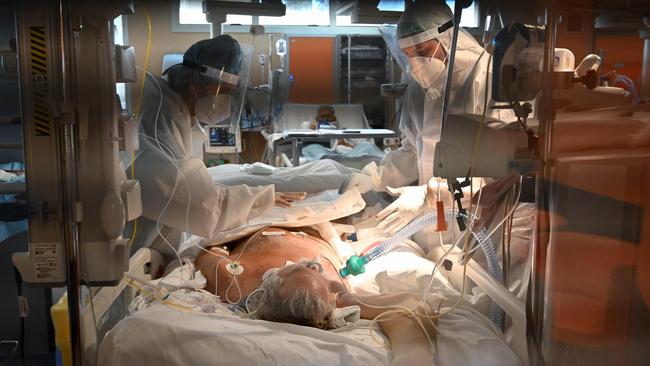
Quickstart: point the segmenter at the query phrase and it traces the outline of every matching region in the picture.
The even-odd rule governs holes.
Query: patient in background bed
[[[325,328],[340,326],[341,319],[336,319],[336,309],[359,305],[361,318],[372,319],[381,314],[383,310],[368,307],[358,302],[360,298],[349,293],[345,282],[338,277],[337,269],[342,267],[343,263],[336,248],[321,238],[317,232],[309,228],[302,228],[290,230],[275,228],[265,228],[249,237],[229,244],[227,248],[213,247],[196,258],[195,264],[207,279],[208,290],[213,292],[228,302],[240,304],[254,312],[253,316],[259,319]],[[390,341],[394,357],[393,361],[400,364],[413,361],[431,362],[432,351],[424,334],[420,329],[416,320],[406,316],[392,314],[389,320],[380,322],[382,329]],[[419,298],[414,293],[368,296],[361,298],[364,304],[383,306],[399,304],[408,307],[415,307]],[[429,324],[428,335],[434,335],[435,331],[429,322],[423,322]],[[237,284],[233,284],[233,273],[238,273]],[[420,313],[432,313],[431,309],[421,309]]]
[[[339,129],[340,127],[336,117],[334,108],[330,105],[320,105],[317,110],[317,115],[311,123],[309,127],[313,130],[315,130],[325,126],[331,128],[335,129]]]

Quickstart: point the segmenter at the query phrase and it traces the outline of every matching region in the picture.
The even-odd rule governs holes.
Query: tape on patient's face
[[[263,276],[262,274],[262,279],[263,281],[267,279],[267,278],[275,273],[280,269],[278,268],[271,268],[264,272]]]

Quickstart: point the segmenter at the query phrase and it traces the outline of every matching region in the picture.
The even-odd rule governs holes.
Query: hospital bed
[[[99,365],[126,364],[212,364],[216,365],[263,364],[287,365],[292,364],[379,365],[389,363],[390,351],[380,333],[375,336],[384,341],[377,343],[371,335],[370,321],[361,321],[341,329],[329,331],[289,324],[282,324],[242,318],[226,304],[216,304],[205,298],[194,304],[195,296],[182,290],[177,294],[190,309],[155,303],[131,314],[118,322],[104,335],[89,326],[84,331],[87,352],[97,345]],[[511,365],[525,364],[526,355],[524,304],[491,278],[477,263],[470,261],[467,268],[467,275],[509,314],[512,325],[504,335],[470,305],[463,305],[439,321],[440,334],[437,340],[440,357],[451,364],[471,364],[491,356],[496,364]],[[431,272],[434,264],[413,248],[417,245],[402,247],[369,264],[365,275],[350,280],[351,285],[356,291],[368,293],[419,292]],[[326,221],[328,206],[343,215],[359,211],[359,195],[347,194],[308,202],[301,208],[274,209],[270,216],[279,217],[293,227],[321,222],[321,232],[330,232],[329,241],[338,235],[335,226]],[[84,324],[94,324],[93,319],[105,319],[111,311],[111,303],[122,309],[129,305],[135,294],[123,280],[117,287],[104,287],[93,299],[94,308],[87,305],[83,313]],[[160,254],[149,248],[141,248],[131,258],[127,278],[154,279],[162,266]],[[257,230],[268,223],[258,222],[225,234],[210,245],[231,241]],[[438,272],[434,293],[459,291],[445,278],[451,275]],[[368,238],[356,244],[359,250],[378,238]],[[194,246],[179,247],[180,252],[190,255]],[[450,270],[458,275],[462,268],[456,265]],[[453,255],[449,258],[456,264],[457,257]]]
[[[273,124],[273,133],[264,135],[267,140],[267,156],[272,165],[279,165],[294,166],[322,156],[300,157],[304,142],[328,142],[344,138],[363,139],[369,143],[365,151],[347,156],[335,153],[333,149],[331,153],[323,157],[334,160],[350,166],[362,166],[372,161],[379,161],[382,157],[382,153],[374,144],[373,138],[385,138],[398,136],[394,131],[382,129],[372,129],[365,115],[362,105],[354,104],[337,104],[333,105],[341,130],[324,130],[314,131],[304,127],[303,122],[311,123],[317,114],[318,104],[303,104],[289,103],[284,105],[282,113]],[[286,155],[290,150],[291,158]],[[359,161],[363,162],[355,165]]]
[[[206,312],[180,310],[160,304],[155,304],[121,321],[109,332],[99,348],[99,365],[128,364],[203,364],[226,365],[263,364],[285,365],[302,364],[335,365],[380,365],[389,363],[390,354],[385,339],[378,333],[379,343],[372,339],[370,322],[365,320],[338,330],[326,331],[309,327],[240,318],[225,306],[213,308]],[[486,359],[501,365],[521,365],[518,355],[511,351],[504,340],[483,316],[464,305],[447,317],[441,318],[438,325],[440,333],[436,342],[444,365],[477,364]],[[399,287],[400,280],[410,280],[416,270],[416,276],[424,276],[432,264],[408,251],[391,253],[383,259],[387,262],[407,264],[412,268],[410,272],[401,272],[393,266],[380,265],[387,270],[368,286],[386,287],[384,293],[404,289]],[[398,281],[391,283],[387,278]]]
[[[106,336],[99,347],[99,365],[126,364],[202,364],[225,365],[266,363],[280,365],[298,364],[349,365],[387,364],[390,354],[382,337],[378,335],[382,342],[376,343],[370,335],[370,321],[362,321],[339,330],[326,331],[308,327],[241,318],[225,305],[211,309],[207,312],[181,310],[161,304],[155,304],[120,321]],[[486,286],[512,316],[516,325],[507,345],[504,339],[486,318],[468,307],[462,306],[448,317],[441,317],[439,324],[440,334],[437,341],[440,357],[454,362],[444,364],[478,364],[462,362],[490,359],[494,364],[511,365],[523,364],[520,359],[526,357],[523,306],[500,289],[490,284],[489,275],[470,264],[468,273],[476,282]],[[397,252],[388,255],[377,265],[387,269],[370,286],[382,286],[382,281],[412,281],[413,271],[421,278],[431,269],[432,263],[409,252]],[[148,275],[141,268],[149,268],[150,249],[142,249],[131,260],[132,275]],[[104,290],[96,297],[105,303],[110,295],[118,296],[118,290]],[[391,262],[409,266],[410,271],[406,272],[384,265]],[[97,317],[106,307],[96,306]],[[90,320],[92,309],[88,308],[84,315]]]

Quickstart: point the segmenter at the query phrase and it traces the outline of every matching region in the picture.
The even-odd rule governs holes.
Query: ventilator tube
[[[417,232],[428,226],[437,224],[437,213],[432,213],[416,219],[400,230],[391,237],[383,242],[363,256],[353,256],[346,262],[346,266],[339,271],[340,275],[345,278],[349,275],[357,275],[365,272],[365,264],[391,251],[398,245],[403,242]],[[453,215],[452,210],[445,210],[446,215],[450,220]]]

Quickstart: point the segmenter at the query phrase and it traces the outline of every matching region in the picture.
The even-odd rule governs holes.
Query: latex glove
[[[353,188],[357,188],[361,194],[362,194],[375,189],[375,186],[373,178],[367,174],[363,173],[353,173],[348,176],[339,189],[339,193],[342,194],[348,191]]]
[[[306,196],[306,192],[275,192],[275,207],[291,207],[291,203],[295,201],[303,200]]]
[[[360,312],[361,310],[359,306],[355,305],[341,308],[335,308],[332,313],[331,317],[329,318],[328,325],[328,329],[335,329],[343,327],[349,322],[354,322],[359,321],[360,317]]]
[[[424,185],[420,186],[409,186],[398,188],[386,187],[389,194],[400,197],[376,215],[380,221],[377,226],[378,228],[386,233],[392,234],[407,224],[420,213],[426,204],[427,186]]]

